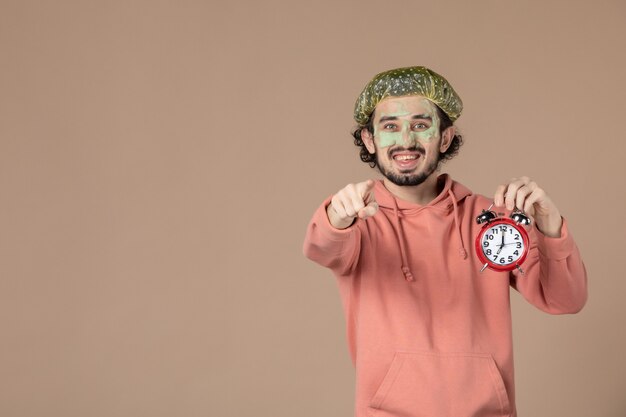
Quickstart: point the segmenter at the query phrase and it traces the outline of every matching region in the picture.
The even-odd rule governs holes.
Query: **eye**
[[[392,123],[388,123],[383,125],[383,129],[388,130],[392,130],[396,128],[396,125]]]
[[[423,122],[418,122],[414,124],[412,128],[415,130],[421,130],[428,129],[429,127],[428,125]]]

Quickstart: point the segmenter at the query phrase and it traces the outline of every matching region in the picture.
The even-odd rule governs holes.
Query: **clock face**
[[[513,225],[507,222],[491,223],[491,227],[487,228],[482,235],[480,242],[482,252],[487,261],[495,266],[500,266],[505,267],[517,264],[525,254],[527,247],[527,239],[522,234],[526,233],[519,230]]]

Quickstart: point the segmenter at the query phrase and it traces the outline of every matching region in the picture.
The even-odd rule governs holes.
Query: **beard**
[[[379,156],[380,154],[379,149],[376,149],[376,158],[377,166],[382,175],[394,184],[401,186],[416,186],[422,183],[433,173],[437,170],[440,160],[440,156],[438,153],[436,159],[431,161],[418,173],[404,172],[401,171],[398,173],[388,170],[381,164]],[[416,151],[420,152],[420,157],[425,158],[425,152],[421,149],[410,147],[412,148],[400,149],[396,149],[388,152],[389,160],[393,161],[393,154],[399,151]]]

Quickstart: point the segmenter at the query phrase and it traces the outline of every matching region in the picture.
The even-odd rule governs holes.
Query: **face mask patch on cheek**
[[[378,131],[378,129],[375,129],[375,135],[378,134],[380,141],[380,147],[387,147],[395,145],[400,146],[406,146],[405,139],[407,132],[409,137],[411,141],[416,140],[412,137],[412,133],[410,131],[411,126],[409,121],[404,120],[400,131],[389,132],[385,131]],[[395,114],[389,114],[391,116],[399,117],[403,115]]]
[[[391,131],[380,131],[376,126],[374,130],[374,135],[379,137],[380,141],[380,145],[379,146],[384,148],[396,145],[402,146],[404,144],[403,137],[404,131],[408,124],[404,121],[401,131],[389,132]],[[381,114],[381,117],[394,117],[399,118],[407,116],[410,114],[403,104],[399,103],[391,112]]]
[[[433,140],[438,138],[439,132],[437,127],[433,124],[434,125],[426,130],[418,132],[411,132],[411,137],[413,141],[418,142],[429,143]]]
[[[378,132],[378,136],[380,139],[380,147],[384,148],[389,147],[393,145],[403,145],[402,132]]]

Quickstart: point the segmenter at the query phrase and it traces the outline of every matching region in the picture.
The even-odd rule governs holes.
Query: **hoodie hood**
[[[406,246],[406,240],[402,224],[402,218],[416,215],[423,210],[435,210],[441,212],[442,217],[448,215],[452,212],[454,216],[455,229],[457,233],[459,249],[459,256],[463,259],[467,259],[467,251],[464,245],[461,232],[461,227],[458,210],[458,204],[468,196],[472,194],[470,190],[461,184],[452,180],[448,174],[442,174],[437,179],[437,188],[442,191],[429,203],[423,206],[400,199],[394,196],[385,186],[382,180],[377,180],[374,187],[376,201],[381,208],[393,209],[395,215],[394,217],[396,233],[396,238],[400,249],[401,263],[401,269],[404,276],[407,281],[414,281],[415,279],[409,267]]]

